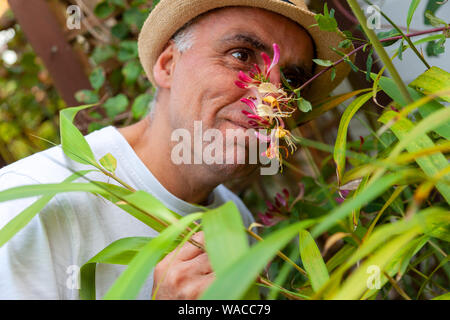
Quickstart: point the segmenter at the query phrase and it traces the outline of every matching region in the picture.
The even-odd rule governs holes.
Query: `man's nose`
[[[269,77],[270,82],[275,83],[273,84],[278,84],[282,82],[281,79],[281,71],[279,67],[276,67],[272,69]]]

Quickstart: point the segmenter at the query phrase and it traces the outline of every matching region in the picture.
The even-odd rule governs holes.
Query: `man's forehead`
[[[307,45],[308,37],[312,44],[312,39],[304,28],[294,21],[277,13],[263,9],[251,7],[224,7],[205,14],[199,21],[200,28],[196,30],[197,34],[205,41],[204,45],[210,41],[218,46],[229,44],[244,44],[251,47],[257,51],[273,54],[273,43],[277,43],[283,49],[280,65],[292,63],[306,66],[311,64],[308,57],[305,62],[304,54],[299,55],[299,51],[305,52]]]

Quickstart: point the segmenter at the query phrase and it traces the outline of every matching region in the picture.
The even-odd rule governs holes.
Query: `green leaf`
[[[147,237],[131,237],[117,240],[109,245],[97,254],[82,266],[80,270],[80,298],[83,300],[96,300],[95,277],[96,267],[97,263],[115,264],[122,265],[128,265],[136,255],[151,239]]]
[[[428,224],[424,222],[436,215],[440,216],[449,212],[441,208],[434,207],[422,210],[409,219],[408,220],[404,219],[393,223],[385,224],[376,228],[373,234],[361,244],[351,256],[342,261],[338,269],[331,274],[330,280],[320,291],[315,298],[325,295],[327,297],[333,296],[336,292],[336,284],[340,283],[342,277],[346,271],[359,261],[363,260],[366,256],[371,255],[375,250],[379,249],[381,250],[389,241],[397,236],[403,235],[417,228],[423,229],[423,226]]]
[[[398,104],[403,107],[407,106],[409,104],[407,102],[400,93],[395,83],[392,79],[385,77],[381,77],[379,83],[382,90],[388,95]],[[441,110],[445,107],[434,100],[427,102],[424,106],[419,107],[419,112],[423,118],[425,118],[437,111]],[[433,130],[446,139],[450,140],[450,123],[444,123],[444,124]],[[408,88],[409,93],[413,100],[416,101],[421,99],[423,95],[412,88]],[[377,75],[371,74],[372,78],[375,79]]]
[[[330,14],[328,11],[328,8],[326,3],[325,2],[324,9],[324,14],[316,14],[314,17],[317,22],[320,29],[324,31],[335,32],[338,30],[338,25],[336,20],[334,17],[334,13],[333,9]]]
[[[351,68],[354,72],[358,72],[359,70],[359,68],[352,62],[348,56],[347,56],[345,57],[344,58],[344,62],[346,62]]]
[[[146,192],[142,191],[137,191],[123,197],[125,200],[137,208],[141,209],[142,211],[151,213],[155,217],[169,224],[177,222],[181,217],[181,216],[171,211],[165,206],[156,198],[152,195]]]
[[[301,258],[305,269],[307,273],[313,289],[314,291],[318,291],[329,279],[329,275],[327,269],[320,252],[314,240],[311,236],[307,230],[301,230],[299,237],[299,245]]]
[[[137,58],[138,58],[138,50],[137,41],[132,40],[128,40],[126,41],[122,41],[119,46],[119,51],[117,57],[119,61],[124,62]]]
[[[335,80],[337,73],[336,68],[332,68],[331,71],[331,81],[333,82]]]
[[[127,85],[131,85],[135,83],[142,71],[143,70],[140,63],[136,60],[133,60],[125,64],[124,68],[122,70],[122,74],[123,74],[125,78],[125,82]]]
[[[446,293],[441,295],[433,298],[432,300],[450,300],[450,292],[448,292]]]
[[[89,90],[84,89],[77,92],[76,91],[75,97],[78,102],[88,104],[92,104],[97,103],[100,99],[98,95],[95,91]]]
[[[114,156],[110,153],[107,154],[99,160],[99,163],[108,171],[114,173],[117,167],[117,161]]]
[[[352,41],[350,39],[346,39],[342,41],[341,41],[338,46],[338,48],[348,49],[352,45]]]
[[[93,53],[92,52],[91,58],[94,62],[97,65],[108,60],[116,55],[116,51],[113,46],[109,45],[100,45],[95,47]]]
[[[89,77],[90,82],[95,91],[98,91],[103,85],[105,81],[105,77],[103,69],[100,67],[96,67],[91,73]]]
[[[385,32],[381,32],[377,33],[377,36],[380,40],[394,37],[399,36],[400,36],[400,34],[396,29],[392,29],[392,30]],[[395,40],[383,42],[382,43],[383,46],[386,47],[390,46],[396,43],[396,42],[400,40],[399,39]]]
[[[405,170],[385,175],[371,184],[362,192],[355,197],[347,200],[339,206],[334,209],[316,226],[315,226],[311,232],[314,238],[328,230],[338,222],[351,214],[353,210],[356,210],[378,197],[391,187],[396,184],[408,178],[417,177],[417,173],[416,170]]]
[[[444,37],[438,40],[440,41],[435,41],[429,42],[426,48],[427,55],[431,57],[435,57],[445,52],[445,48],[446,38]]]
[[[368,55],[367,60],[366,66],[367,70],[366,75],[366,79],[369,83],[371,80],[370,76],[373,64],[373,53],[374,51],[372,47]]]
[[[124,12],[123,19],[126,24],[130,26],[133,26],[139,29],[141,29],[146,19],[148,14],[144,11],[142,11],[135,7],[132,7]]]
[[[338,293],[331,298],[337,300],[351,300],[358,299],[368,287],[370,272],[369,267],[374,266],[379,268],[381,274],[385,267],[395,255],[401,249],[419,234],[420,228],[417,227],[397,237],[393,240],[386,244],[365,261],[361,265],[342,285]]]
[[[219,274],[229,265],[235,261],[249,250],[249,247],[244,225],[239,211],[233,202],[230,201],[220,207],[206,212],[203,217],[202,222],[205,239],[205,244],[209,259],[215,273]]]
[[[347,137],[348,127],[352,118],[361,107],[372,97],[372,93],[370,92],[356,98],[346,109],[341,119],[336,140],[335,146],[334,153],[333,157],[336,164],[338,177],[339,181],[341,181],[344,173],[346,162]]]
[[[140,119],[146,115],[149,110],[149,105],[153,97],[149,94],[145,93],[138,96],[133,103],[132,107],[132,111],[134,119]]]
[[[335,108],[342,103],[355,96],[364,92],[370,91],[370,89],[362,89],[343,94],[327,98],[322,101],[316,102],[312,111],[308,113],[301,113],[298,120],[297,125],[303,124],[308,122],[318,117],[324,113]]]
[[[107,1],[103,1],[99,3],[98,3],[94,9],[94,14],[98,17],[102,19],[104,19],[108,17],[113,13],[115,9],[114,5],[113,5]]]
[[[329,60],[315,59],[312,60],[317,64],[321,66],[328,67],[332,66],[333,64],[333,62]]]
[[[124,8],[126,7],[125,0],[108,0],[109,2],[113,4],[121,7]]]
[[[151,271],[165,254],[167,249],[185,229],[188,226],[194,221],[200,219],[203,215],[201,212],[196,214],[191,214],[182,218],[181,220],[168,227],[155,238],[145,245],[129,264],[127,268],[114,283],[105,296],[104,299],[111,300],[126,300],[135,299],[138,295],[141,288]]]
[[[429,69],[412,82],[409,86],[414,88],[420,91],[425,94],[432,94],[444,90],[450,90],[450,73],[443,70],[438,67],[434,66]],[[445,101],[450,102],[450,94],[443,96],[439,97],[445,100]]]
[[[256,278],[259,272],[266,266],[270,259],[290,241],[299,231],[312,225],[315,222],[311,220],[306,220],[288,226],[272,233],[264,240],[251,247],[247,254],[242,256],[231,264],[220,273],[216,275],[216,279],[206,291],[202,294],[201,299],[208,300],[214,300],[218,299],[229,300],[233,300],[240,299],[246,292]]]
[[[410,26],[412,19],[417,8],[420,3],[421,0],[412,0],[408,11],[407,20],[407,25],[408,31]]]
[[[327,261],[326,265],[328,272],[331,272],[336,268],[341,265],[346,261],[347,261],[350,256],[355,252],[356,248],[352,245],[348,244],[345,244],[334,256]]]
[[[114,118],[118,115],[126,110],[128,106],[129,102],[127,96],[123,94],[119,94],[119,95],[110,98],[102,105],[105,109],[107,114],[109,118]]]
[[[428,10],[427,10],[425,14],[425,16],[428,20],[431,25],[435,27],[446,26],[447,26],[447,22],[435,16],[432,11]]]
[[[113,35],[119,39],[125,39],[127,36],[129,32],[129,29],[127,25],[123,22],[119,22],[111,28],[111,31],[112,35]]]
[[[0,248],[12,238],[16,234],[28,224],[47,204],[58,192],[53,193],[49,193],[43,196],[21,212],[8,222],[0,231]],[[85,171],[81,171],[73,174],[63,181],[66,183],[71,182],[84,175],[92,171],[93,170],[87,170]],[[10,189],[0,193],[0,198],[1,200],[1,195],[6,193],[12,189]]]
[[[132,193],[129,190],[115,185],[100,182],[92,183],[66,183],[62,183],[26,185],[18,187],[11,188],[0,192],[0,202],[8,201],[18,199],[51,194],[55,193],[74,192],[89,192],[95,194],[99,194],[105,197],[112,199],[108,189],[110,189],[121,196]]]
[[[423,120],[418,124],[414,125],[409,119],[405,118],[397,119],[391,129],[400,141],[395,148],[398,150],[405,147],[410,153],[417,152],[423,149],[435,146],[432,140],[426,134],[429,130],[437,124],[450,121],[450,109],[443,109],[434,113]],[[442,153],[437,153],[417,158],[416,162],[428,177],[432,178],[448,166],[448,161]],[[450,187],[448,183],[450,180],[450,174],[446,174],[441,180],[436,183],[437,188],[449,204],[450,202]],[[379,121],[386,124],[397,117],[398,113],[393,111],[388,111],[383,114]],[[395,150],[392,151],[391,156],[394,154]],[[443,181],[444,178],[447,182]]]
[[[306,113],[311,111],[312,109],[312,104],[307,100],[303,98],[299,98],[298,103],[297,101],[298,107],[302,112]]]
[[[96,160],[92,151],[89,145],[86,140],[82,134],[75,126],[72,122],[76,114],[81,110],[91,107],[91,105],[87,105],[83,106],[63,109],[60,113],[60,132],[62,149],[67,156],[73,160],[83,164],[89,164],[98,167]]]

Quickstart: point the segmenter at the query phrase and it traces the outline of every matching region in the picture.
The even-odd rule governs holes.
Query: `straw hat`
[[[153,67],[166,44],[178,30],[188,22],[201,14],[217,8],[233,6],[243,6],[261,8],[280,14],[296,22],[308,31],[316,45],[316,58],[326,60],[336,61],[342,57],[329,48],[338,48],[338,44],[345,38],[341,33],[322,31],[317,27],[309,27],[317,23],[314,17],[314,13],[308,10],[304,0],[184,0],[161,0],[158,5],[154,8],[146,20],[139,35],[138,42],[139,57],[145,72],[150,81],[155,85],[155,80],[153,76]],[[331,82],[331,70],[314,80],[311,87],[308,91],[307,96],[310,100],[317,100],[326,96],[348,75],[350,68],[346,63],[341,63],[336,68],[336,78]],[[344,52],[349,52],[353,47],[346,49],[340,49]],[[324,68],[316,66],[316,73]]]

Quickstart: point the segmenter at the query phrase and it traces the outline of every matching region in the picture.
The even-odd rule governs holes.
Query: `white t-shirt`
[[[78,268],[111,243],[121,238],[141,236],[154,237],[158,233],[146,225],[108,201],[85,192],[73,192],[56,195],[47,205],[31,222],[0,249],[0,299],[80,299],[75,278]],[[116,172],[117,176],[137,190],[143,190],[152,194],[171,210],[181,215],[198,212],[199,208],[178,198],[165,189],[151,173],[117,129],[111,126],[90,134],[86,137],[97,160],[110,152],[117,160],[118,164]],[[59,145],[16,162],[0,170],[0,191],[18,186],[42,183],[59,183],[72,174],[66,167],[76,170],[84,170],[92,168],[78,163],[65,156]],[[220,185],[210,194],[208,208],[215,208],[231,200],[236,204],[241,213],[245,225],[249,226],[253,221],[252,215],[239,198],[224,186]],[[103,264],[98,264],[96,275],[96,299],[102,298],[126,266]],[[35,201],[37,197],[0,203],[0,228],[7,224],[11,219]],[[137,299],[150,299],[154,273],[151,273]],[[93,172],[87,175],[90,179],[118,184],[102,174]],[[87,182],[80,178],[77,182]]]

